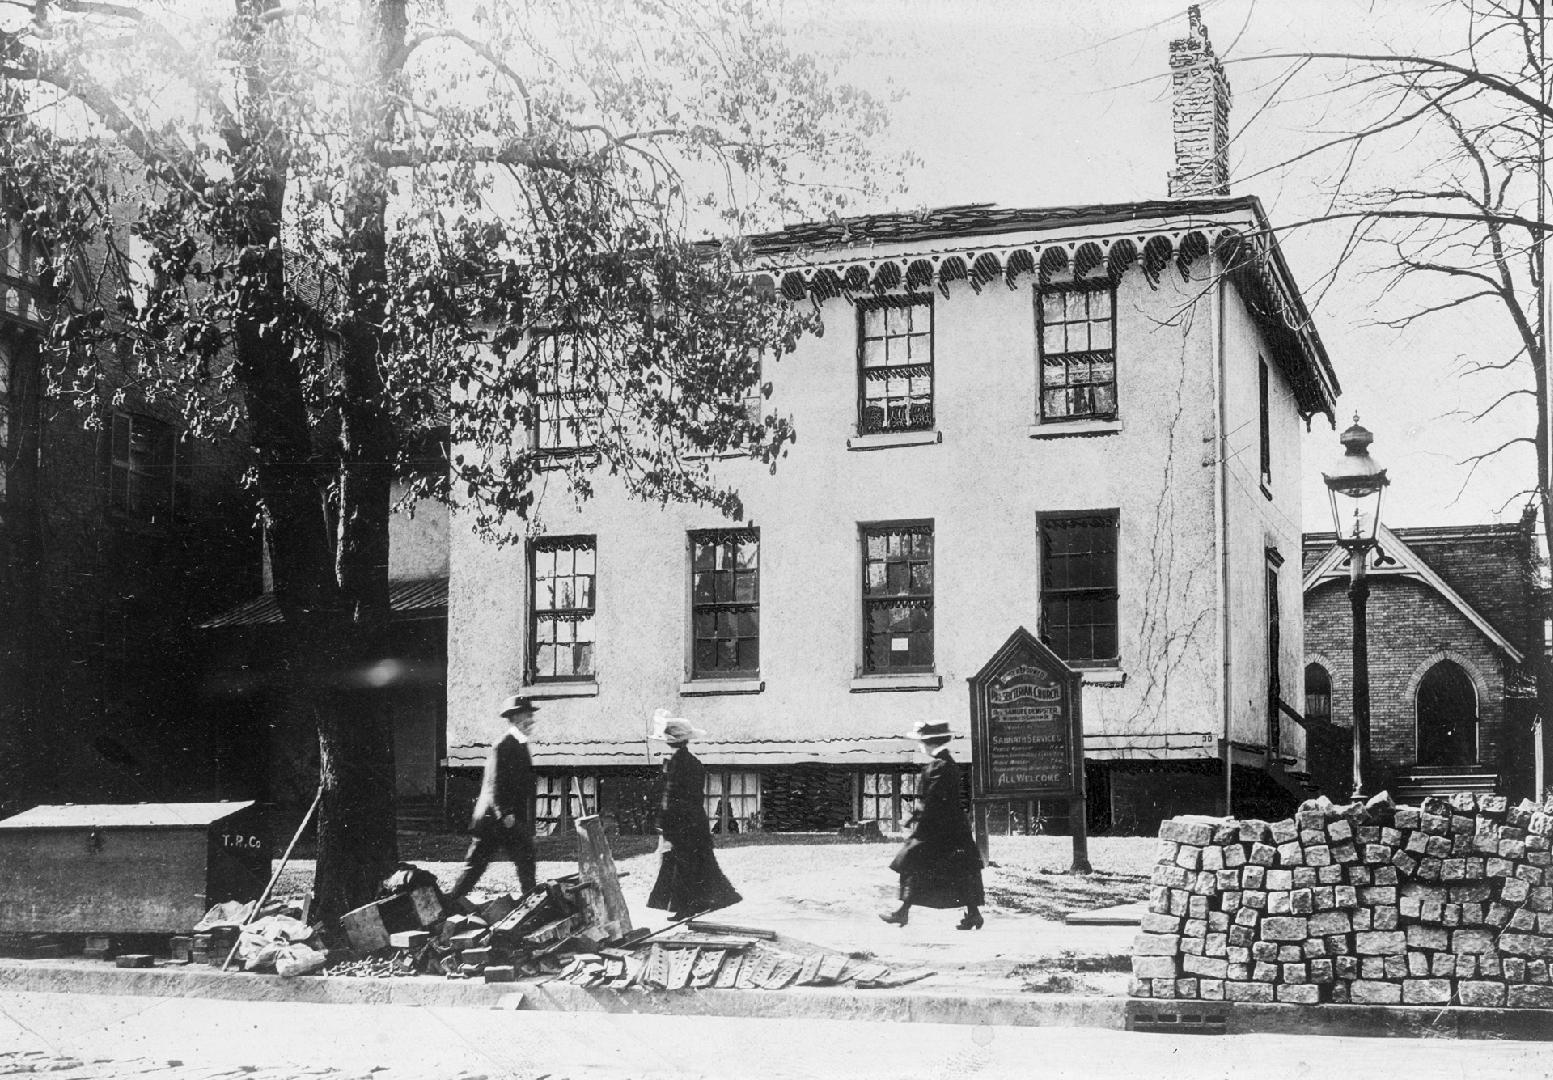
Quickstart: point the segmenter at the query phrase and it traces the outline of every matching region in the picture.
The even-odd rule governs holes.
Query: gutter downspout
[[[1230,703],[1231,637],[1228,596],[1227,451],[1224,269],[1216,255],[1211,264],[1216,279],[1210,293],[1212,344],[1215,367],[1214,401],[1215,421],[1214,449],[1215,535],[1218,551],[1215,567],[1216,596],[1219,612],[1220,663],[1221,670],[1217,688],[1218,707],[1222,725],[1223,781],[1224,816],[1231,816],[1233,788]]]

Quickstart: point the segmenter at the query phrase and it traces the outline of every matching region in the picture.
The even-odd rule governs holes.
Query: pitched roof
[[[1381,528],[1380,547],[1393,560],[1390,564],[1371,562],[1371,573],[1378,576],[1395,573],[1422,579],[1474,621],[1484,625],[1489,636],[1520,657],[1534,652],[1540,630],[1537,614],[1537,580],[1531,533],[1526,524],[1487,524],[1440,527]],[[1346,563],[1346,555],[1334,546],[1334,533],[1305,533],[1302,554],[1306,590],[1335,575]]]
[[[390,581],[389,594],[391,617],[397,622],[446,616],[448,582],[446,578],[408,581]],[[273,593],[266,594],[238,605],[200,624],[198,628],[203,630],[260,625],[277,625],[285,621]]]

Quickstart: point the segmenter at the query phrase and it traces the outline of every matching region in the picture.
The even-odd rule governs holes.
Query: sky
[[[920,158],[899,205],[905,208],[971,202],[1039,206],[1163,197],[1171,161],[1168,42],[1186,32],[1186,4],[1177,0],[1132,0],[1102,4],[1049,0],[771,0],[785,25],[803,45],[835,60],[848,80],[882,97],[894,98],[890,145]],[[1331,515],[1319,473],[1341,454],[1336,434],[1357,414],[1376,436],[1372,452],[1391,474],[1385,517],[1390,525],[1440,525],[1517,520],[1534,470],[1529,449],[1471,471],[1464,460],[1535,424],[1530,406],[1473,424],[1465,414],[1497,397],[1504,384],[1458,378],[1461,362],[1488,354],[1502,337],[1501,315],[1463,313],[1403,332],[1369,324],[1409,300],[1405,292],[1377,300],[1377,281],[1348,271],[1320,289],[1341,242],[1335,226],[1293,230],[1281,242],[1314,316],[1343,388],[1336,430],[1318,416],[1304,442],[1306,530],[1330,529]],[[1310,69],[1270,107],[1263,106],[1287,64],[1250,57],[1288,51],[1441,51],[1455,46],[1461,24],[1440,16],[1438,0],[1207,0],[1202,15],[1233,86],[1231,193],[1259,195],[1275,226],[1320,212],[1328,165],[1278,175],[1262,171],[1294,147],[1310,145],[1345,122],[1324,91],[1341,76],[1335,65]]]

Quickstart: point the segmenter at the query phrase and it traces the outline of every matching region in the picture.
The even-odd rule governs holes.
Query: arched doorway
[[[1470,678],[1462,667],[1450,660],[1443,660],[1429,669],[1419,684],[1416,699],[1418,764],[1425,766],[1475,766],[1478,760],[1477,729],[1478,724],[1476,691]]]

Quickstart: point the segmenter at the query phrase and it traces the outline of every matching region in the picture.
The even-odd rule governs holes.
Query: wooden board
[[[598,940],[616,939],[633,930],[628,908],[622,892],[610,845],[600,818],[594,814],[578,818],[576,824],[579,841],[578,854],[579,872],[584,888],[580,890],[579,897],[587,915],[587,935]]]

